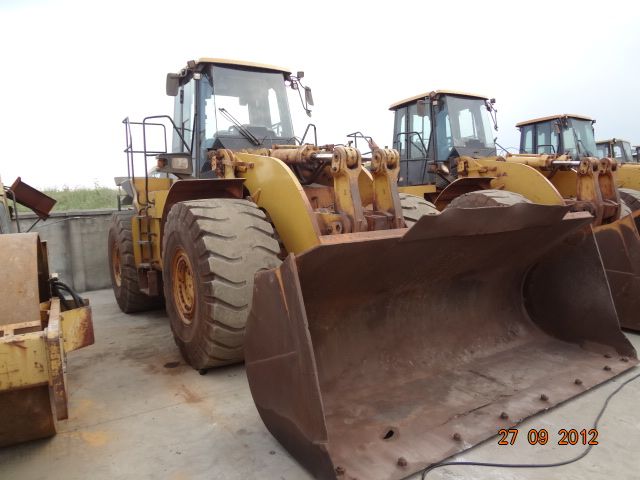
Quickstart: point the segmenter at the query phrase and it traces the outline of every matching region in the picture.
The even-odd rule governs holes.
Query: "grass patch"
[[[117,190],[110,188],[97,185],[92,188],[79,187],[75,188],[64,187],[60,189],[56,188],[43,190],[42,192],[58,201],[51,212],[62,212],[72,210],[81,210],[100,209],[117,208]],[[31,212],[27,208],[19,205],[19,211],[26,212]]]

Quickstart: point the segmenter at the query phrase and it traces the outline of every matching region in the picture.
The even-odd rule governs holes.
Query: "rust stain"
[[[103,446],[109,441],[110,436],[106,432],[102,431],[98,431],[94,432],[81,432],[81,437],[83,441],[90,445],[94,447],[98,447]]]
[[[63,435],[67,435],[72,438],[80,438],[84,442],[89,445],[93,447],[101,447],[105,445],[110,441],[111,437],[110,433],[105,431],[83,431],[79,432],[71,432],[60,434]]]
[[[178,392],[178,395],[182,396],[186,403],[197,403],[202,401],[202,397],[195,392],[191,390],[182,383],[180,386],[181,391]]]

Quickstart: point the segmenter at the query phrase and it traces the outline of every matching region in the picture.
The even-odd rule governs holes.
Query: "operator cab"
[[[602,158],[606,157],[614,159],[620,163],[637,163],[638,161],[632,153],[630,142],[623,140],[614,138],[612,139],[597,141],[598,157]]]
[[[520,154],[567,154],[575,160],[579,160],[584,157],[598,157],[595,141],[593,125],[596,121],[586,116],[568,114],[561,114],[520,122],[516,126],[520,131],[521,136],[520,143]]]
[[[443,90],[439,90],[409,98],[393,104],[390,108],[395,114],[393,145],[400,153],[400,171],[398,185],[403,186],[421,185],[439,182],[437,172],[450,172],[455,174],[457,158],[461,156],[484,157],[496,155],[496,149],[492,133],[495,123],[491,117],[494,102],[486,97],[467,93]]]
[[[175,126],[172,145],[172,154],[168,155],[169,160],[186,153],[190,154],[196,177],[210,169],[206,154],[211,150],[225,148],[234,150],[268,148],[275,144],[295,144],[285,82],[297,89],[297,78],[292,76],[287,70],[267,65],[236,61],[204,58],[197,61],[191,61],[179,74],[167,74],[167,94],[175,97],[173,119]]]

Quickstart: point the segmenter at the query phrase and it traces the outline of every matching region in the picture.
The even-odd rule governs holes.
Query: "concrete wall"
[[[107,288],[111,286],[107,252],[107,241],[109,224],[111,215],[114,210],[90,210],[88,211],[74,211],[54,213],[45,221],[40,221],[31,231],[38,232],[43,240],[47,241],[49,256],[49,270],[58,274],[60,280],[68,284],[80,292]],[[20,214],[20,225],[23,232],[29,228],[37,218],[34,214]]]

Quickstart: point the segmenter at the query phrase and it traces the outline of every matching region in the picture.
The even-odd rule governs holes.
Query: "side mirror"
[[[309,105],[313,106],[314,104],[312,93],[310,87],[304,87],[305,93],[305,102]]]
[[[298,79],[302,79],[304,76],[304,71],[298,71],[296,75],[296,76]]]
[[[419,117],[424,117],[427,115],[426,108],[426,102],[423,100],[418,100],[416,105],[417,109],[417,113]]]
[[[168,73],[166,80],[166,94],[169,96],[176,96],[179,90],[179,86],[180,74],[172,73]]]

